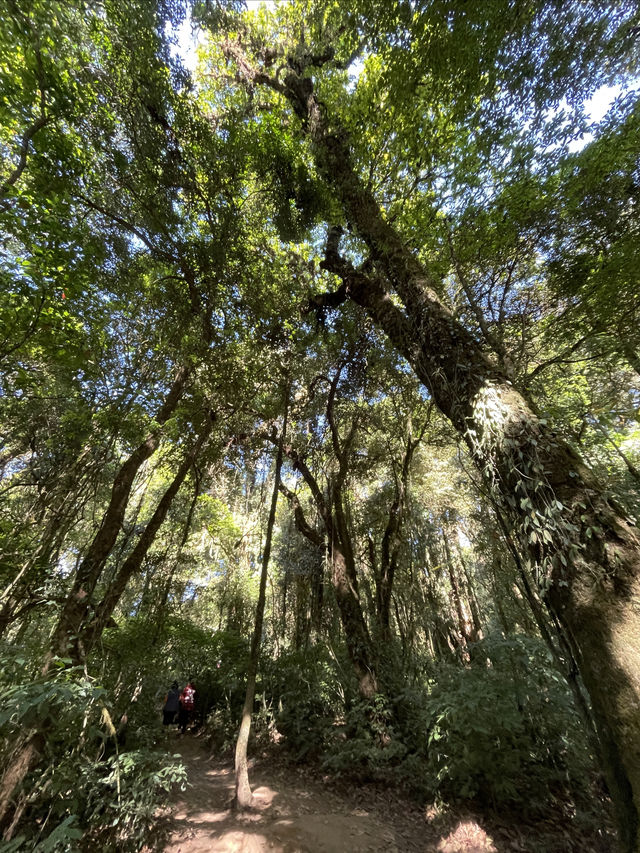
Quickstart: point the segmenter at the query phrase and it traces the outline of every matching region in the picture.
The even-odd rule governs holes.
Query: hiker
[[[180,692],[178,682],[174,681],[165,697],[163,709],[163,725],[166,726],[173,724],[175,721],[176,714],[179,710],[180,706]]]
[[[178,716],[178,725],[182,734],[184,734],[193,714],[195,699],[195,687],[190,679],[180,695],[180,704]]]

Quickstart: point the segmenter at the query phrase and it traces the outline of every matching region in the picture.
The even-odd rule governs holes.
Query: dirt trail
[[[173,828],[165,853],[316,853],[491,853],[528,849],[510,844],[496,847],[489,836],[472,820],[457,820],[438,828],[430,816],[409,805],[362,788],[352,792],[335,793],[325,784],[299,769],[258,762],[249,770],[255,806],[250,812],[238,813],[231,809],[234,787],[233,769],[230,763],[209,758],[199,739],[188,736],[175,744],[188,770],[190,786],[177,797]]]

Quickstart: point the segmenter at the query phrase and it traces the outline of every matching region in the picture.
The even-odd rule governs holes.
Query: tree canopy
[[[228,0],[9,0],[0,25],[0,472],[0,654],[2,658],[0,825],[8,849],[143,848],[146,820],[183,771],[160,745],[154,719],[169,682],[195,678],[198,721],[216,749],[226,749],[243,723],[244,774],[252,712],[254,737],[333,772],[402,784],[416,796],[550,815],[560,801],[578,851],[589,826],[609,820],[598,786],[605,784],[622,850],[639,851],[640,771],[640,501],[640,381],[638,8],[634,2],[466,0],[287,0],[260,4]],[[588,100],[607,91],[616,93],[602,119],[590,119]],[[198,34],[197,58],[184,55],[184,33]],[[251,803],[246,777],[238,805]]]

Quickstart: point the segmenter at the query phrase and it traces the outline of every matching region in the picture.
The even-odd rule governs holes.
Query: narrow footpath
[[[519,827],[511,821],[502,825],[497,820],[485,831],[475,817],[459,813],[443,815],[429,809],[422,810],[393,793],[371,786],[353,786],[314,776],[307,770],[267,758],[254,761],[249,771],[254,797],[254,808],[247,812],[236,812],[232,807],[234,779],[232,761],[211,757],[201,739],[188,735],[175,742],[175,751],[181,754],[188,772],[189,784],[186,790],[176,794],[170,835],[163,853],[357,853],[558,853],[610,851],[609,843],[591,845],[559,827]]]
[[[331,791],[328,785],[305,774],[304,769],[286,767],[264,761],[255,762],[249,772],[256,805],[250,812],[239,813],[232,809],[234,778],[231,762],[210,758],[201,740],[188,736],[176,742],[176,751],[181,754],[188,771],[189,787],[177,795],[171,835],[164,853],[345,853],[474,853],[498,853],[497,849],[479,826],[472,822],[462,823],[444,838],[419,810],[391,801],[364,789],[355,789],[350,796]]]

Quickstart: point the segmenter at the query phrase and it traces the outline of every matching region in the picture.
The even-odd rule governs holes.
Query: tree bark
[[[25,737],[17,746],[0,781],[0,827],[6,828],[3,834],[4,840],[10,840],[16,825],[16,819],[7,826],[14,795],[19,789],[27,775],[40,758],[45,748],[45,737],[40,733],[31,731]]]
[[[466,615],[459,582],[455,566],[447,538],[448,532],[445,528],[443,531],[443,542],[448,575],[450,584],[453,603],[456,615],[464,653],[469,653],[469,647],[473,640],[472,626]]]
[[[472,617],[473,625],[473,642],[477,642],[483,638],[482,621],[480,614],[480,609],[475,589],[465,561],[460,549],[458,545],[457,551],[458,553],[458,558],[462,567],[465,579],[468,599]]]
[[[377,691],[377,681],[373,659],[372,644],[359,600],[354,563],[345,553],[336,533],[332,517],[328,512],[323,500],[322,515],[327,536],[327,546],[331,571],[331,579],[335,594],[348,653],[358,683],[360,695],[366,699],[372,698]],[[307,523],[297,497],[281,483],[280,490],[287,499],[293,512],[298,530],[315,545],[322,544],[322,536]],[[313,479],[310,472],[295,452],[291,451],[288,455],[294,460],[294,465],[303,475],[307,482],[307,477]],[[317,489],[318,493],[322,499],[322,493]]]

